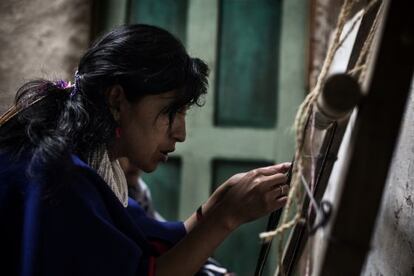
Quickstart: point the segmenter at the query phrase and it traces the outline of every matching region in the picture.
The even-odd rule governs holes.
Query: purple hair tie
[[[72,87],[74,86],[70,83],[72,82],[67,82],[64,80],[59,80],[55,82],[54,85],[60,89],[67,89]]]

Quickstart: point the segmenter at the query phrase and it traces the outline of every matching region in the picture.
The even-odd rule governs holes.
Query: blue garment
[[[124,208],[109,187],[95,172],[76,156],[72,156],[72,159],[57,165],[58,170],[46,173],[39,177],[28,177],[26,173],[29,158],[22,157],[17,161],[12,161],[9,155],[2,154],[0,158],[0,255],[0,275],[44,275],[48,276],[63,275],[98,275],[102,276],[127,275],[147,275],[149,258],[157,254],[151,246],[148,240],[156,239],[172,245],[179,241],[186,233],[182,222],[159,222],[148,218],[142,208],[131,199],[129,208]]]

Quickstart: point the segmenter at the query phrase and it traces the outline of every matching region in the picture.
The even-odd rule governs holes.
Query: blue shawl
[[[26,173],[29,160],[26,156],[13,161],[8,154],[0,154],[0,252],[1,256],[0,275],[43,275],[48,276],[63,275],[112,275],[148,275],[149,259],[157,254],[149,242],[153,239],[171,245],[176,244],[186,233],[182,222],[161,222],[148,218],[142,208],[134,200],[129,200],[129,208],[124,208],[109,187],[90,167],[73,154],[69,161],[56,165],[56,171],[37,174],[42,176],[31,177]]]

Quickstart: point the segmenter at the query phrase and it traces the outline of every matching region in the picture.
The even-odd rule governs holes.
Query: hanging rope
[[[334,32],[334,38],[330,45],[320,73],[315,86],[307,96],[299,108],[295,120],[294,125],[296,136],[296,146],[293,171],[293,176],[287,202],[285,206],[280,226],[276,229],[272,231],[262,233],[258,236],[268,242],[275,236],[280,236],[279,245],[278,264],[281,275],[285,275],[282,263],[283,251],[283,242],[285,232],[299,223],[304,223],[305,219],[301,216],[303,193],[304,189],[300,185],[303,181],[304,162],[303,157],[303,151],[307,122],[311,115],[313,106],[321,92],[326,79],[337,51],[355,28],[360,20],[379,0],[372,0],[366,6],[363,13],[358,16],[347,32],[342,36],[344,27],[356,2],[355,0],[344,0]],[[369,51],[378,23],[378,12],[369,34],[362,48],[357,61],[353,69],[347,72],[352,73],[361,72],[360,79],[365,73],[366,68],[365,64]],[[292,219],[289,220],[289,214],[293,204],[296,204],[296,211]],[[309,197],[313,198],[313,195],[308,193]]]
[[[352,7],[353,1],[351,0],[345,0],[342,7],[337,26],[335,30],[335,36],[333,41],[329,48],[326,58],[314,89],[307,95],[304,101],[299,108],[296,117],[294,125],[296,132],[296,144],[295,159],[296,161],[293,170],[293,179],[285,208],[284,214],[281,225],[276,230],[260,234],[267,237],[273,236],[277,233],[282,233],[281,229],[288,229],[287,225],[292,225],[293,220],[299,221],[296,215],[292,221],[288,222],[288,214],[294,198],[301,198],[298,187],[300,182],[299,171],[303,171],[303,161],[301,153],[303,148],[304,133],[307,118],[309,117],[311,104],[314,103],[321,90],[322,85],[325,79],[333,60],[335,52],[340,44],[340,37],[347,18]],[[298,205],[299,210],[301,206]]]
[[[366,40],[365,41],[362,48],[355,65],[352,69],[346,73],[350,74],[355,77],[359,72],[359,77],[358,79],[361,84],[363,79],[365,79],[366,68],[366,62],[368,59],[368,55],[370,51],[372,45],[373,39],[375,36],[379,21],[380,16],[381,17],[382,13],[382,9],[383,5],[381,4],[378,11],[370,30]],[[368,7],[367,10],[377,3],[379,1],[372,1]]]

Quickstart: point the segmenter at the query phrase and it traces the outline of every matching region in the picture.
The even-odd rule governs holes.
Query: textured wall
[[[72,79],[79,57],[89,44],[91,0],[0,0],[0,17],[2,21],[0,27],[0,112],[4,111],[11,103],[16,90],[24,81],[40,77],[53,79],[58,78]]]
[[[405,276],[414,275],[414,124],[414,86],[412,86],[410,99],[409,99],[397,147],[390,170],[386,187],[384,191],[381,209],[377,221],[374,237],[372,243],[372,248],[367,260],[363,275],[370,276],[385,276],[389,275],[398,276]]]

